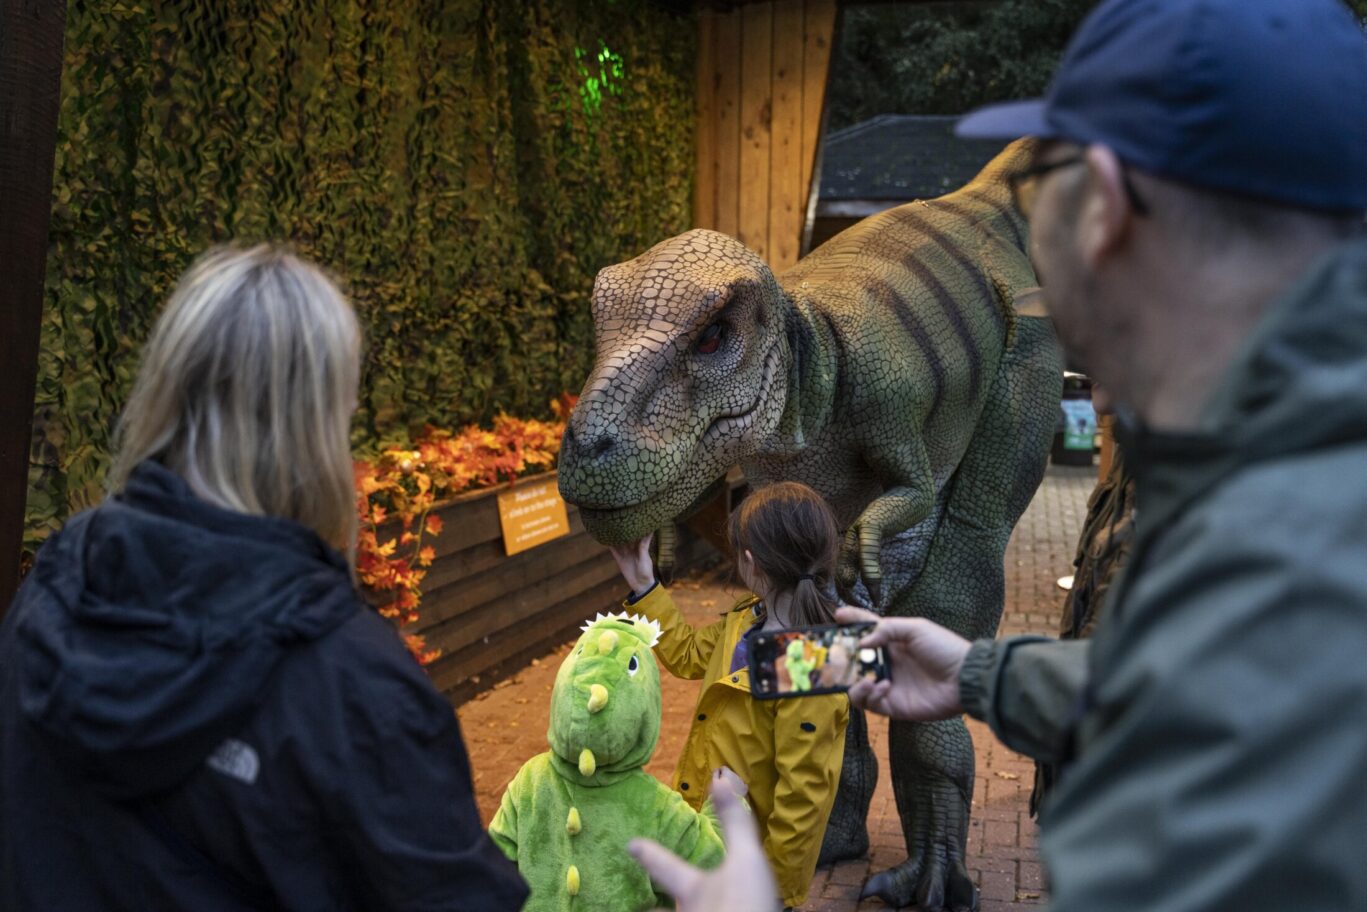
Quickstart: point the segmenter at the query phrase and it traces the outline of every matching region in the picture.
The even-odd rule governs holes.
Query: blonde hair
[[[117,451],[108,481],[111,492],[123,490],[133,469],[144,460],[155,459],[184,478],[198,496],[220,507],[249,514],[285,517],[311,528],[329,543],[352,556],[356,532],[356,506],[349,428],[359,379],[360,327],[349,303],[324,271],[280,247],[264,244],[247,248],[218,246],[199,257],[178,283],[145,348],[137,380],[119,425]]]

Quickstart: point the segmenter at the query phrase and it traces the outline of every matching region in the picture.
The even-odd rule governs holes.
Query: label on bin
[[[498,495],[498,505],[506,554],[510,556],[570,533],[566,505],[559,493],[555,479],[515,488]]]
[[[1090,399],[1065,399],[1061,402],[1064,415],[1064,428],[1063,445],[1065,449],[1089,451],[1093,449],[1097,425],[1095,411]]]

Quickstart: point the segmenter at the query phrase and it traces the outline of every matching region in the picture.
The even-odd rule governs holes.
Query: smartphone
[[[860,647],[858,642],[874,628],[872,623],[853,625],[836,625],[758,632],[751,636],[749,661],[752,696],[757,699],[768,699],[841,693],[861,679],[876,681],[888,678],[887,668],[881,648]]]

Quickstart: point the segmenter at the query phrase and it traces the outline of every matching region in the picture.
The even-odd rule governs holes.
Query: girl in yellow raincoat
[[[666,589],[656,581],[647,539],[610,549],[633,593],[626,603],[631,610],[659,622],[663,632],[654,650],[661,665],[678,677],[703,680],[690,733],[673,777],[673,785],[695,809],[705,801],[710,772],[726,765],[744,781],[785,906],[796,907],[805,901],[840,778],[848,711],[847,696],[839,694],[762,701],[751,698],[747,634],[755,631],[832,623],[836,602],[830,595],[839,541],[835,520],[823,499],[805,485],[785,481],[751,493],[732,516],[729,531],[739,574],[753,594],[740,599],[719,621],[698,630],[686,623]]]

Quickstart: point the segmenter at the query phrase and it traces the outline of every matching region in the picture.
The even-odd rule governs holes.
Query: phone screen
[[[757,700],[844,692],[859,679],[882,680],[888,676],[881,648],[859,647],[859,641],[873,629],[873,624],[834,625],[760,632],[752,635],[750,646],[751,693]]]

